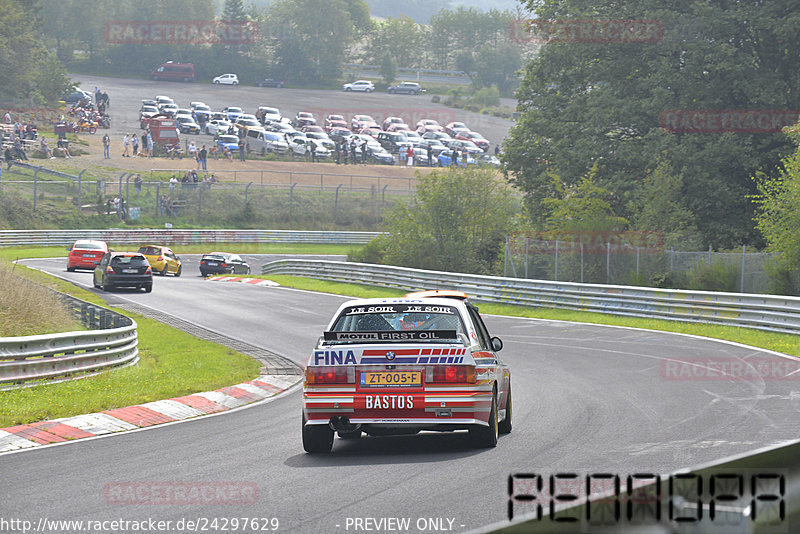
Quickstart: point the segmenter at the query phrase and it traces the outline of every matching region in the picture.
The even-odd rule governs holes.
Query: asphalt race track
[[[664,367],[675,357],[720,358],[739,363],[752,358],[783,363],[780,357],[740,346],[665,333],[488,316],[488,328],[506,342],[501,355],[510,363],[513,377],[514,429],[492,450],[475,450],[461,433],[335,441],[332,455],[314,456],[303,453],[300,437],[300,391],[296,388],[271,401],[220,416],[200,418],[189,422],[1,456],[1,516],[21,519],[160,520],[243,518],[278,518],[280,532],[322,533],[353,532],[356,519],[410,518],[410,532],[446,530],[464,532],[506,519],[507,478],[510,473],[608,472],[623,475],[639,472],[667,473],[795,438],[800,424],[800,396],[794,380],[768,380],[755,376],[707,380],[669,376]],[[182,278],[155,278],[152,294],[122,290],[103,295],[111,302],[130,300],[206,326],[279,353],[295,361],[303,361],[343,297],[292,290],[203,281],[194,267],[185,266]],[[133,482],[172,485],[193,482],[257,487],[257,497],[245,504],[120,504],[110,497],[109,490]],[[91,288],[90,272],[66,273],[63,259],[23,262]],[[254,266],[259,258],[247,256]]]

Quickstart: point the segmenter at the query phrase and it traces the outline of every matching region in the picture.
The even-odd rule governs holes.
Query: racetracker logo
[[[258,28],[255,22],[247,21],[225,21],[212,20],[208,21],[111,21],[106,23],[104,32],[106,44],[132,44],[141,45],[188,44],[192,45],[211,44],[224,44],[228,45],[249,44],[255,43],[258,33]]]
[[[780,133],[784,127],[796,124],[800,115],[800,110],[760,109],[752,110],[668,110],[663,112],[660,117],[660,126],[672,133],[724,133],[728,132],[737,133]]]
[[[661,22],[656,20],[578,20],[556,19],[551,20],[533,19],[517,19],[510,23],[509,32],[511,40],[522,43],[654,43],[663,39],[664,30]]]
[[[660,366],[660,375],[667,380],[708,381],[739,379],[750,381],[779,381],[800,380],[800,360],[787,359],[776,357],[753,357],[745,359],[726,357],[712,358],[682,358],[662,360]]]
[[[259,491],[257,484],[252,482],[118,482],[105,484],[103,493],[106,503],[114,505],[251,505],[258,501]]]
[[[651,231],[597,231],[595,232],[541,232],[515,235],[510,238],[508,244],[512,253],[554,253],[555,251],[591,254],[620,253],[648,253],[652,254],[662,252],[664,248],[664,239],[662,233]]]

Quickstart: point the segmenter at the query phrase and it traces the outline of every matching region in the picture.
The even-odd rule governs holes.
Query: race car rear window
[[[447,306],[420,304],[381,304],[366,306],[355,306],[345,308],[339,316],[331,329],[332,332],[356,332],[401,331],[444,330],[460,333],[466,332],[459,314],[455,307]]]
[[[80,241],[75,243],[73,248],[77,249],[90,250],[105,250],[102,246],[98,244],[90,242],[82,242]]]

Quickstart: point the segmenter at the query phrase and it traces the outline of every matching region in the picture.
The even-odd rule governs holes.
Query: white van
[[[268,132],[257,129],[248,129],[247,133],[246,142],[247,151],[265,155],[269,153],[285,154],[288,149],[288,145],[283,138],[283,136],[275,132]]]

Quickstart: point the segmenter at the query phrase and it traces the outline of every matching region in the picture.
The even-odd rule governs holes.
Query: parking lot
[[[278,107],[284,116],[293,117],[299,110],[312,112],[320,123],[327,114],[342,114],[348,118],[355,114],[369,114],[379,121],[388,116],[398,116],[406,119],[407,124],[414,125],[420,118],[434,118],[444,125],[452,121],[464,122],[473,130],[481,133],[494,145],[504,139],[513,123],[509,120],[451,108],[431,101],[432,94],[415,96],[409,95],[392,95],[380,92],[368,93],[348,93],[330,90],[260,88],[252,86],[241,86],[213,85],[210,81],[187,83],[101,77],[77,74],[73,76],[76,81],[80,81],[82,88],[91,92],[96,85],[109,94],[112,125],[109,134],[114,142],[126,133],[140,133],[139,114],[142,99],[153,98],[156,94],[172,97],[179,106],[187,107],[190,101],[203,101],[214,110],[220,110],[227,106],[241,106],[246,113],[255,113],[259,105]],[[201,134],[200,139],[207,137]]]

